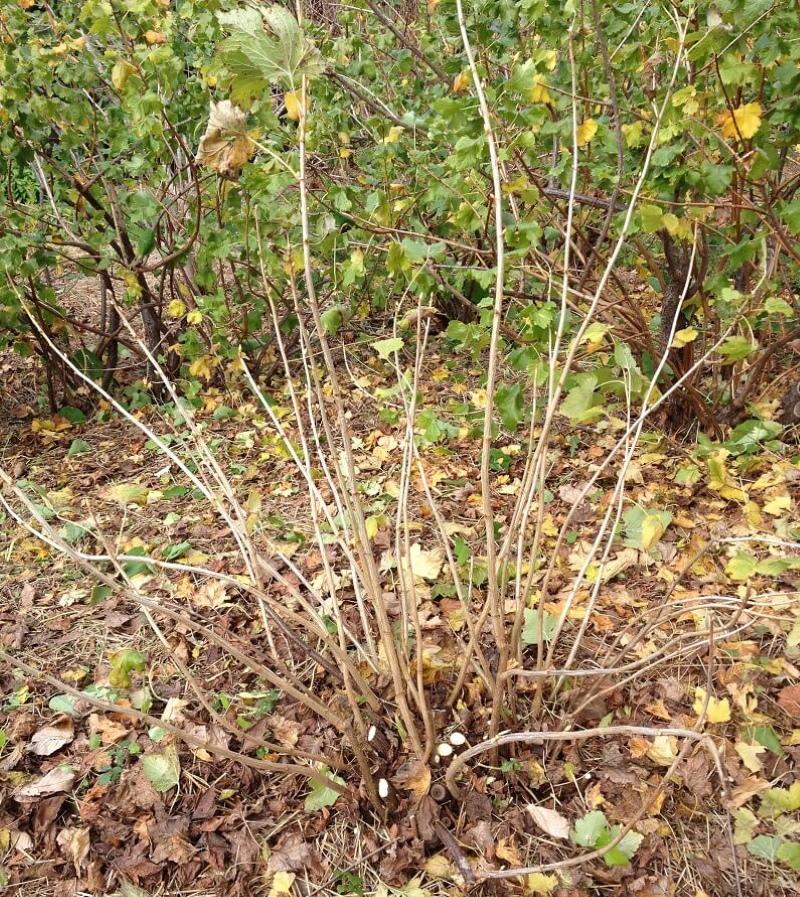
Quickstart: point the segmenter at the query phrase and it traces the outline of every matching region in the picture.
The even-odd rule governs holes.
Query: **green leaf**
[[[730,559],[726,565],[725,570],[726,575],[734,581],[743,582],[749,579],[756,572],[757,564],[757,559],[750,555],[740,552]]]
[[[128,688],[131,684],[131,672],[145,670],[147,657],[135,649],[124,649],[113,654],[111,660],[111,667],[109,677],[109,683],[115,688]]]
[[[112,486],[107,490],[107,494],[110,499],[124,506],[131,504],[135,504],[142,505],[146,503],[149,491],[146,487],[136,483],[119,483]]]
[[[341,306],[336,305],[326,310],[320,317],[325,332],[329,335],[335,334],[341,327],[344,321],[344,316]]]
[[[58,413],[73,424],[78,424],[86,422],[86,417],[84,413],[81,409],[71,406],[67,406],[60,408]]]
[[[500,417],[505,427],[512,432],[516,430],[524,416],[523,401],[523,391],[520,383],[516,383],[510,386],[502,385],[497,389],[496,402]]]
[[[756,419],[751,419],[742,422],[734,428],[724,446],[733,454],[737,455],[749,453],[760,449],[762,443],[778,436],[783,428],[780,423],[772,421],[764,421]]]
[[[67,453],[67,457],[71,457],[93,451],[91,445],[83,439],[77,438],[72,441],[72,442]]]
[[[339,797],[339,793],[322,782],[315,779],[310,781],[310,790],[304,801],[304,812],[311,813],[317,812],[323,808],[334,805]],[[344,780],[337,776],[332,775],[328,769],[323,769],[319,771],[344,786]]]
[[[681,485],[692,485],[698,482],[700,478],[700,469],[695,465],[688,465],[677,469],[674,478],[675,482]]]
[[[188,541],[166,546],[161,553],[166,561],[173,561],[178,559],[187,553],[192,547]]]
[[[663,210],[659,207],[655,205],[643,205],[639,211],[642,228],[646,233],[653,233],[661,229],[663,222]]]
[[[533,645],[538,644],[539,638],[539,624],[538,609],[534,608],[526,608],[524,612],[524,624],[521,636],[522,642],[527,645]],[[543,618],[542,633],[542,640],[545,642],[551,641],[555,633],[558,620],[558,615],[544,610]]]
[[[778,852],[781,842],[777,837],[764,835],[759,835],[747,844],[747,850],[751,855],[770,862],[775,862],[778,856]]]
[[[658,542],[672,520],[672,513],[666,510],[652,509],[647,509],[636,506],[627,510],[622,517],[626,536],[625,545],[632,548],[648,551]]]
[[[147,754],[140,759],[146,776],[155,790],[159,793],[163,793],[178,785],[180,777],[180,763],[176,748],[170,744],[162,753]]]
[[[141,561],[126,561],[122,564],[123,570],[128,577],[133,577],[145,573],[150,573],[152,570],[152,566],[146,558],[145,549],[139,545],[126,552],[130,556],[140,556],[144,559]]]
[[[773,296],[766,299],[764,306],[765,311],[771,314],[775,314],[790,318],[795,316],[795,312],[792,306],[782,298]]]
[[[312,78],[324,72],[324,64],[314,45],[305,38],[297,21],[289,11],[278,5],[274,5],[261,12],[249,8],[217,13],[220,23],[231,31],[230,36],[220,44],[219,54],[225,66],[234,76],[233,89],[234,99],[244,99],[265,93],[269,84],[278,83],[289,89],[298,87],[303,75]]]
[[[629,831],[619,843],[605,853],[603,857],[605,863],[611,867],[628,865],[631,859],[638,849],[644,838],[642,834],[635,831]],[[597,849],[603,848],[615,838],[621,830],[620,826],[615,826],[602,832],[595,845]]]
[[[68,544],[73,544],[90,535],[93,528],[92,521],[84,521],[80,523],[70,522],[61,527],[58,532],[60,537]]]
[[[800,871],[800,843],[784,841],[779,847],[777,851],[777,858],[795,871]]]
[[[395,337],[374,342],[370,345],[377,353],[382,360],[389,360],[391,354],[400,350],[404,344],[403,339],[399,337]]]
[[[66,694],[60,694],[52,697],[48,703],[48,707],[55,712],[60,713],[64,713],[74,717],[80,716],[76,710],[76,702],[73,696]]]
[[[722,344],[718,350],[730,363],[734,363],[747,357],[757,348],[747,337],[741,336],[733,336],[727,338]]]
[[[576,422],[585,423],[603,414],[603,407],[599,404],[601,400],[599,396],[595,395],[595,390],[597,386],[597,378],[592,375],[585,378],[583,382],[571,389],[561,404],[561,413]]]
[[[752,742],[754,741],[766,748],[777,756],[783,756],[785,752],[776,733],[771,726],[763,725],[754,725],[746,728],[744,740]],[[797,787],[800,789],[800,782]]]
[[[772,788],[764,792],[761,796],[761,800],[758,812],[758,816],[771,818],[786,813],[792,813],[800,809],[800,781],[796,781],[788,788]]]
[[[579,846],[590,848],[596,847],[603,834],[608,832],[608,825],[606,817],[602,811],[595,810],[588,813],[576,821],[571,832],[571,840]]]

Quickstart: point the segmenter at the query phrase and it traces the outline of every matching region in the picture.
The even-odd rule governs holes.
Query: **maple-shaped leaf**
[[[730,703],[727,698],[719,699],[713,696],[707,696],[706,690],[700,686],[695,689],[695,699],[693,705],[694,712],[699,716],[706,708],[706,719],[713,724],[729,722],[731,718],[731,712]]]
[[[232,33],[220,46],[220,59],[233,76],[232,93],[235,99],[245,101],[264,92],[269,84],[278,83],[293,91],[299,86],[302,76],[313,77],[323,73],[324,64],[316,48],[304,35],[296,19],[283,7],[274,5],[262,11],[250,8],[218,13],[218,21]]]
[[[761,118],[763,110],[761,104],[757,102],[741,105],[733,110],[720,114],[719,121],[723,137],[730,139],[748,139],[754,136],[761,126]]]
[[[576,137],[578,146],[582,147],[588,144],[596,134],[598,129],[598,124],[596,120],[592,118],[587,118],[578,127]]]

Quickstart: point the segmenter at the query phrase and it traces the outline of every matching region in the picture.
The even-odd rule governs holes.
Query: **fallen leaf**
[[[555,875],[550,875],[542,873],[532,873],[525,878],[525,892],[531,894],[546,897],[559,885],[559,878]]]
[[[49,756],[74,739],[74,726],[71,717],[64,714],[48,725],[40,729],[32,736],[29,746],[29,751],[40,756]]]
[[[50,795],[66,791],[71,787],[76,777],[76,773],[71,766],[65,765],[53,768],[45,775],[22,787],[15,792],[16,798],[36,798]]]
[[[719,699],[713,696],[708,698],[707,707],[706,702],[707,692],[701,687],[695,688],[695,700],[693,706],[694,712],[699,716],[706,707],[707,718],[708,722],[715,724],[724,723],[730,721],[731,717],[730,703],[727,698]]]
[[[77,876],[81,876],[84,865],[90,849],[90,827],[80,828],[74,828],[68,827],[61,830],[58,834],[56,840],[58,844],[71,859]]]
[[[660,735],[655,737],[647,753],[648,758],[658,765],[665,766],[670,766],[677,756],[677,738],[673,736]]]
[[[795,720],[800,720],[800,683],[782,688],[778,695],[778,704],[785,713],[791,718]]]
[[[772,499],[763,506],[764,512],[773,516],[778,517],[782,515],[784,511],[790,510],[792,505],[791,499],[789,495],[781,495]]]
[[[89,730],[91,735],[100,735],[100,740],[102,745],[107,746],[113,744],[126,736],[127,730],[124,725],[99,714],[91,714],[89,718]]]
[[[285,895],[290,894],[293,885],[296,878],[296,874],[288,871],[277,871],[273,877],[269,893],[269,897],[280,897],[280,895]]]
[[[180,777],[180,763],[176,748],[172,745],[167,747],[163,753],[156,753],[145,755],[141,760],[142,767],[148,780],[156,791],[160,793],[166,792],[178,784]]]
[[[756,743],[736,742],[734,746],[735,751],[740,757],[745,767],[750,771],[755,773],[761,771],[762,767],[762,762],[758,759],[758,755],[765,752],[766,748]]]
[[[401,767],[392,780],[395,787],[412,792],[418,800],[427,794],[431,784],[431,770],[425,763],[412,761]]]
[[[528,804],[526,808],[533,820],[535,824],[551,837],[564,840],[568,839],[570,826],[568,821],[565,817],[555,810],[535,804]]]
[[[442,568],[444,558],[443,550],[439,547],[429,550],[423,549],[419,543],[415,543],[410,546],[409,561],[413,575],[418,578],[432,580],[436,580]]]

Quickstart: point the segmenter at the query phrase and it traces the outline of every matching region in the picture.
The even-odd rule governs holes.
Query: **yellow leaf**
[[[690,326],[681,330],[677,331],[674,335],[671,345],[675,348],[680,348],[685,346],[694,341],[698,337],[699,333],[696,328]]]
[[[467,70],[462,70],[454,79],[452,85],[452,93],[460,93],[464,91],[468,88],[470,81],[470,77]]]
[[[648,550],[656,544],[663,534],[665,530],[664,523],[660,514],[648,513],[643,518],[641,530],[641,543],[644,550]]]
[[[111,76],[112,84],[117,91],[122,91],[129,78],[135,71],[135,67],[130,63],[124,60],[118,60],[113,67]]]
[[[193,360],[189,367],[189,374],[193,377],[198,377],[209,381],[213,375],[214,368],[217,366],[218,360],[209,355],[205,355]]]
[[[759,744],[755,743],[750,744],[743,742],[736,742],[734,746],[744,765],[748,770],[755,773],[761,771],[762,767],[762,762],[758,759],[758,755],[765,752],[766,748]]]
[[[297,91],[290,91],[284,94],[284,102],[286,109],[287,117],[293,121],[299,121],[301,115],[302,107],[300,96]]]
[[[185,303],[179,299],[173,299],[168,305],[166,310],[169,317],[174,318],[180,318],[185,314],[186,310]]]
[[[147,43],[151,45],[157,45],[164,44],[167,39],[163,33],[152,30],[148,30],[144,36]]]
[[[428,858],[425,862],[423,868],[427,875],[436,880],[451,880],[454,873],[454,869],[452,863],[442,852]]]
[[[545,81],[541,77],[537,76],[535,79],[530,91],[530,99],[535,103],[541,103],[550,104],[552,100]]]
[[[707,720],[713,724],[724,723],[730,721],[731,717],[730,703],[727,698],[719,699],[712,696],[708,699],[707,710]],[[700,715],[706,705],[706,698],[707,694],[706,690],[698,686],[695,690],[695,700],[693,705],[693,709],[696,714]]]
[[[269,894],[269,897],[280,897],[280,895],[287,895],[291,893],[291,889],[296,877],[295,873],[286,871],[277,871],[273,878]]]
[[[763,519],[758,504],[753,501],[747,501],[744,510],[747,521],[751,529],[759,529],[763,524]]]
[[[382,141],[383,144],[397,143],[404,130],[404,128],[400,126],[392,126],[386,136]]]
[[[556,66],[558,57],[557,51],[555,49],[545,50],[542,59],[546,67],[549,71],[553,71]]]
[[[766,513],[776,517],[781,516],[783,512],[790,509],[792,503],[789,495],[782,495],[774,498],[764,505],[763,509]]]
[[[650,747],[647,752],[647,756],[655,763],[662,766],[670,766],[677,756],[677,737],[661,735],[655,737]]]
[[[592,117],[583,121],[577,128],[577,144],[580,148],[586,145],[594,138],[598,130],[598,123]]]
[[[549,875],[542,873],[532,873],[525,878],[524,889],[525,894],[538,895],[546,897],[555,889],[558,884],[559,880],[556,875]]]
[[[438,547],[431,550],[424,550],[418,542],[410,546],[409,559],[411,570],[415,577],[430,580],[435,580],[438,576],[441,570],[443,563],[443,553],[442,549]]]
[[[187,322],[192,325],[196,325],[202,323],[203,317],[202,313],[198,309],[194,309],[188,313],[187,318]]]
[[[727,111],[721,114],[718,119],[723,137],[730,139],[748,139],[754,136],[761,126],[761,118],[763,110],[761,104],[756,101],[736,108],[733,112]]]
[[[624,124],[621,128],[625,139],[626,147],[631,148],[637,147],[642,143],[644,138],[643,133],[643,123],[639,121],[632,124]]]

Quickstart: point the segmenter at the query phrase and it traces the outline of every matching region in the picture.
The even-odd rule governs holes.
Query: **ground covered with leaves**
[[[444,738],[430,767],[411,763],[402,746],[402,726],[376,725],[376,770],[387,786],[383,819],[352,794],[344,796],[316,781],[240,765],[218,754],[228,748],[268,761],[270,742],[314,756],[336,756],[339,735],[305,707],[241,668],[206,635],[212,630],[269,665],[271,638],[245,589],[242,565],[229,534],[153,445],[102,404],[89,419],[75,408],[51,418],[36,417],[29,406],[5,405],[4,467],[68,543],[89,554],[99,535],[126,559],[125,574],[167,604],[185,607],[207,630],[164,624],[160,640],[142,610],[97,582],[6,516],[0,533],[2,650],[36,659],[28,674],[0,662],[0,876],[23,893],[206,893],[459,895],[477,873],[575,858],[605,845],[638,814],[634,828],[604,858],[482,885],[516,893],[553,895],[628,894],[643,896],[794,893],[800,869],[800,632],[797,556],[787,549],[796,538],[800,461],[796,447],[753,425],[734,431],[727,443],[690,443],[655,428],[646,434],[627,471],[627,508],[605,565],[593,564],[566,626],[587,626],[576,668],[547,706],[564,709],[571,728],[644,727],[603,737],[524,744],[466,763],[458,800],[444,788],[445,771],[455,758],[486,737],[492,697],[470,680],[451,713],[435,711]],[[314,595],[327,562],[337,571],[335,545],[325,559],[314,545],[304,491],[284,445],[233,377],[230,391],[207,389],[199,421],[232,483],[246,499],[248,530],[279,571],[267,587],[280,595],[287,582]],[[424,470],[478,608],[484,587],[479,491],[473,460],[479,448],[484,397],[480,367],[453,356],[444,337],[434,338],[422,378],[417,433]],[[399,492],[403,416],[387,354],[367,337],[344,349],[342,370],[352,391],[354,452],[390,613],[397,615],[392,509]],[[543,615],[545,645],[610,497],[608,474],[576,509],[581,490],[626,423],[613,412],[585,427],[561,421],[549,460],[543,531],[552,546],[565,515],[574,512]],[[464,647],[465,616],[436,543],[424,482],[410,483],[415,518],[410,555],[422,624],[424,675],[432,694],[447,694]],[[508,437],[493,449],[493,491],[502,535],[503,505],[518,493],[525,446]],[[338,683],[323,665],[308,659],[319,697],[333,708],[343,707]],[[146,406],[135,412],[160,433],[181,432],[175,409]],[[202,582],[179,569],[155,570],[147,557],[213,569],[230,577]],[[529,608],[524,626],[525,666],[535,666],[539,618]],[[187,669],[212,697],[208,708],[199,704],[183,672]],[[387,676],[364,665],[362,671],[376,691],[387,688]],[[509,729],[524,731],[526,710],[508,707]],[[694,730],[699,722],[707,740],[682,741],[672,730]],[[280,417],[287,395],[279,386],[269,395]],[[599,576],[603,584],[586,620],[589,592]],[[72,686],[66,693],[44,679],[48,675]],[[601,658],[609,673],[590,675]],[[711,628],[711,643],[691,637]],[[625,648],[623,664],[607,662]]]

